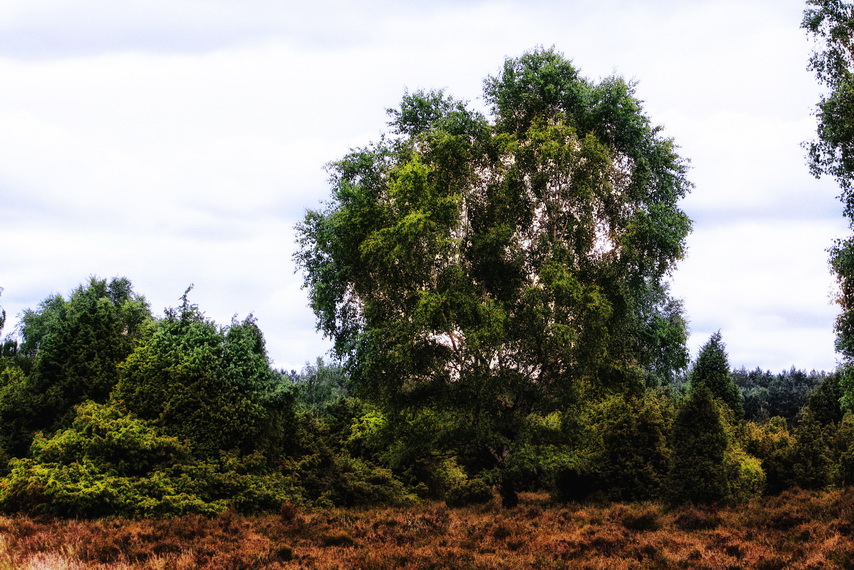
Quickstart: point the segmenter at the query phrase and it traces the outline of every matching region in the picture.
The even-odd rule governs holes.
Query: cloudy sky
[[[329,194],[324,164],[379,137],[387,121],[384,109],[397,105],[405,89],[437,88],[481,106],[482,79],[497,72],[504,61],[536,46],[556,47],[594,80],[615,73],[638,81],[638,93],[654,123],[661,124],[691,162],[694,191],[682,204],[695,223],[688,254],[673,277],[673,291],[685,301],[692,351],[720,328],[734,367],[830,369],[838,362],[833,349],[833,284],[824,250],[847,231],[832,181],[810,178],[799,143],[812,137],[818,88],[805,67],[812,45],[800,29],[802,0],[442,0],[427,2],[319,0],[310,4],[276,0],[4,0],[0,6],[0,205],[0,303],[11,317],[5,332],[13,331],[16,315],[53,293],[67,294],[90,276],[127,276],[157,314],[176,303],[189,284],[196,285],[190,298],[219,323],[254,312],[265,335],[276,366],[295,369],[323,354],[330,344],[319,336],[293,264],[294,224]]]

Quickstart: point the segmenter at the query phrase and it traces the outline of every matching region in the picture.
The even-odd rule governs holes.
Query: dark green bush
[[[20,318],[22,342],[15,361],[22,365],[23,376],[15,384],[0,387],[0,444],[13,457],[24,457],[35,433],[67,427],[74,415],[74,407],[87,400],[106,402],[117,379],[117,367],[150,333],[152,320],[147,301],[135,292],[127,279],[117,278],[107,281],[92,277],[86,285],[79,286],[66,299],[59,295],[48,297],[34,310],[25,310]]]
[[[396,474],[380,463],[374,445],[374,423],[382,423],[382,417],[353,397],[338,400],[322,408],[309,412],[302,412],[297,416],[295,453],[285,464],[285,471],[300,483],[308,499],[320,505],[351,506],[373,504],[398,504],[407,503],[416,499]]]
[[[702,386],[690,393],[675,420],[673,442],[673,456],[669,479],[668,493],[670,500],[676,503],[686,502],[701,503],[722,503],[727,501],[730,493],[725,464],[725,455],[729,443],[722,416],[716,400],[710,389]]]
[[[630,399],[621,397],[612,398],[603,409],[606,416],[602,426],[602,452],[597,454],[605,486],[610,497],[617,500],[632,501],[660,498],[663,492],[668,466],[670,451],[667,443],[669,404],[664,398],[658,398],[649,393],[647,397]]]
[[[555,500],[563,502],[581,501],[587,499],[596,492],[601,490],[601,475],[587,458],[575,457],[556,468],[553,477],[553,483],[552,494]]]
[[[406,490],[403,484],[388,469],[372,465],[367,462],[357,459],[342,457],[336,462],[339,469],[337,484],[332,487],[331,498],[333,503],[342,506],[350,506],[374,504],[397,504],[409,502],[414,498]]]
[[[460,507],[477,504],[483,504],[492,500],[493,494],[491,486],[482,478],[473,478],[459,483],[447,491],[445,498],[446,504],[451,507]]]
[[[195,457],[216,459],[221,451],[237,450],[247,454],[260,449],[282,447],[269,440],[276,437],[287,438],[287,431],[271,429],[270,420],[288,420],[289,414],[281,414],[292,406],[292,398],[286,390],[282,392],[283,380],[269,366],[263,336],[251,315],[242,322],[234,321],[227,327],[219,327],[188,301],[185,293],[183,307],[167,310],[165,317],[157,321],[150,337],[133,351],[119,367],[119,379],[111,397],[139,417],[152,421],[166,433],[179,437],[189,444]]]
[[[793,484],[803,489],[820,489],[829,485],[833,478],[833,459],[829,443],[832,438],[832,427],[819,424],[809,411],[802,415],[795,430],[795,444],[792,450],[792,463],[794,479]]]
[[[839,484],[846,486],[850,486],[854,485],[854,449],[850,449],[840,455],[837,468],[837,477]]]
[[[375,504],[405,504],[414,500],[415,496],[408,491],[405,486],[390,470],[361,459],[354,458],[342,452],[336,453],[328,451],[304,456],[287,464],[287,472],[294,480],[298,480],[308,499],[319,505],[351,506]]]
[[[736,418],[741,418],[744,414],[742,394],[735,382],[728,360],[725,345],[722,341],[720,330],[712,335],[707,343],[701,347],[698,356],[691,369],[689,375],[691,387],[695,390],[702,388],[708,389],[714,397],[720,401],[730,409]]]

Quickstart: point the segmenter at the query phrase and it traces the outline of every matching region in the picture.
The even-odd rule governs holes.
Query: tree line
[[[481,455],[460,422],[469,416],[453,408],[420,406],[417,414],[401,415],[362,395],[345,366],[319,359],[296,372],[272,368],[260,329],[252,316],[220,326],[206,318],[185,292],[180,305],[156,317],[127,279],[91,279],[65,297],[55,294],[22,315],[18,337],[7,336],[0,359],[0,507],[5,512],[93,517],[106,515],[155,516],[189,513],[213,514],[229,509],[248,513],[281,509],[283,505],[349,506],[371,504],[407,504],[427,498],[458,506],[491,500],[493,488],[512,484],[514,491],[547,491],[557,500],[611,499],[728,504],[797,486],[810,489],[849,484],[854,476],[854,422],[840,404],[843,387],[838,373],[731,371],[720,333],[713,334],[690,367],[673,382],[631,392],[612,390],[577,399],[568,407],[522,417],[512,451],[500,467]]]

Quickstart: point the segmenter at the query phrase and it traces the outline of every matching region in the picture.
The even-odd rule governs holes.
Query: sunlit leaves
[[[506,62],[498,76],[485,80],[485,97],[493,115],[487,118],[441,92],[405,93],[399,110],[390,110],[392,134],[330,165],[331,198],[323,210],[309,211],[298,229],[299,249],[294,258],[301,267],[320,329],[335,340],[336,351],[347,359],[361,393],[393,409],[444,406],[467,428],[483,467],[501,464],[512,448],[525,417],[532,413],[547,414],[570,403],[574,385],[620,385],[662,380],[684,365],[684,327],[679,304],[670,300],[663,279],[681,257],[690,222],[676,203],[689,190],[685,163],[644,114],[632,84],[614,77],[595,84],[581,77],[575,67],[556,51],[538,49]]]
[[[808,68],[814,72],[820,84],[827,88],[827,92],[821,95],[815,109],[817,138],[807,144],[809,169],[814,176],[832,175],[841,189],[841,198],[849,225],[854,225],[854,72],[854,4],[844,0],[808,0],[801,25],[816,41],[816,47],[810,58]],[[830,261],[840,289],[837,299],[841,310],[836,322],[836,348],[849,362],[854,354],[854,286],[851,282],[854,277],[854,265],[851,261],[852,239],[848,238],[833,245],[830,250]]]

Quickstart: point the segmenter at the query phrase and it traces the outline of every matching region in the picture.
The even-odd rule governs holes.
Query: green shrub
[[[737,504],[744,503],[761,496],[765,488],[765,474],[760,460],[737,448],[729,448],[726,453],[724,461],[729,489],[728,502]]]
[[[728,438],[721,412],[714,396],[708,388],[702,387],[691,392],[679,412],[675,420],[673,441],[673,456],[669,484],[669,499],[674,502],[714,503],[726,501],[730,494],[725,465],[725,456],[728,445]]]
[[[575,456],[555,468],[553,476],[552,494],[554,499],[561,502],[582,501],[601,489],[601,475],[587,458]]]
[[[287,472],[294,480],[298,480],[308,499],[319,505],[348,507],[352,506],[378,504],[406,504],[415,500],[415,496],[407,490],[406,486],[387,468],[380,467],[368,461],[352,457],[343,452],[335,453],[328,449],[322,449],[315,453],[300,458],[287,464]]]
[[[839,423],[843,418],[843,409],[840,401],[844,394],[840,381],[843,373],[835,372],[824,377],[818,386],[809,393],[806,407],[814,419],[822,424]]]
[[[731,372],[725,345],[722,341],[720,330],[711,335],[710,339],[700,349],[698,356],[691,369],[689,375],[691,388],[695,390],[702,388],[708,389],[714,397],[730,409],[736,418],[740,418],[744,415],[742,394],[735,382]]]
[[[264,458],[258,454],[247,456],[223,454],[217,459],[200,462],[189,456],[186,444],[173,437],[162,435],[156,426],[106,405],[88,403],[79,407],[72,427],[47,438],[40,436],[34,440],[31,459],[15,459],[10,462],[10,473],[0,483],[0,510],[78,517],[97,517],[111,515],[138,516],[157,516],[190,514],[214,515],[230,507],[241,512],[276,511],[284,501],[301,499],[291,480],[283,475],[264,471]]]
[[[524,444],[517,447],[507,461],[502,471],[502,477],[510,481],[518,491],[536,491],[550,488],[555,469],[566,461],[566,446],[548,445]]]
[[[375,504],[397,504],[409,502],[414,498],[406,490],[404,486],[393,474],[389,469],[379,467],[358,459],[342,458],[338,463],[341,468],[338,484],[333,487],[332,495],[335,505],[348,506]]]
[[[493,494],[491,486],[482,478],[473,478],[460,483],[448,490],[445,497],[446,504],[451,507],[461,507],[476,504],[483,504],[492,500]]]
[[[800,417],[796,427],[790,432],[783,419],[773,417],[767,424],[752,427],[746,447],[760,458],[766,475],[766,489],[769,494],[778,494],[789,488],[798,487],[805,489],[821,489],[836,481],[845,483],[846,479],[846,452],[850,438],[846,422],[841,422],[837,427],[833,424],[823,424],[815,420],[809,407]]]
[[[777,494],[795,484],[794,471],[794,453],[795,437],[790,433],[785,419],[778,417],[772,417],[767,422],[759,424],[751,422],[746,424],[744,431],[744,441],[745,451],[759,459],[766,478],[765,492],[769,494]]]
[[[3,511],[85,518],[116,515],[136,517],[171,516],[190,514],[215,515],[230,508],[243,513],[251,513],[278,510],[284,501],[301,501],[299,493],[290,479],[278,474],[252,474],[223,469],[221,464],[211,463],[181,465],[165,470],[152,471],[144,476],[129,477],[107,474],[91,462],[86,460],[69,464],[39,464],[30,459],[13,459],[11,472],[0,484],[0,507]]]
[[[820,489],[829,485],[833,478],[833,461],[829,443],[831,439],[831,427],[822,425],[807,411],[801,418],[795,430],[795,442],[792,452],[794,484],[804,489]]]
[[[415,491],[420,498],[442,499],[450,489],[467,480],[467,476],[464,469],[460,466],[455,457],[447,458],[425,458],[413,464],[406,472],[410,484],[414,484]]]
[[[602,426],[602,452],[597,454],[606,490],[610,498],[626,501],[645,500],[659,498],[662,494],[667,473],[670,452],[667,442],[668,425],[666,408],[668,404],[664,399],[648,394],[644,399],[628,399],[620,396],[609,399],[603,409],[604,420]]]
[[[185,489],[190,481],[172,477],[162,472],[154,472],[144,477],[123,477],[106,474],[90,461],[76,462],[68,465],[56,464],[39,464],[30,459],[13,459],[11,471],[0,487],[0,510],[68,517],[100,517],[112,515],[133,516],[154,516],[193,514],[213,515],[226,510],[227,504],[223,501],[207,501]]]
[[[836,468],[836,479],[840,485],[845,487],[854,485],[854,442],[852,442],[852,447],[850,447],[839,455],[839,457]]]
[[[275,472],[268,472],[258,463],[263,463],[263,457],[256,455],[245,457],[223,453],[217,461],[198,462],[182,467],[180,475],[189,481],[188,488],[206,500],[224,504],[240,513],[274,512],[279,510],[283,503],[291,501],[302,502],[301,491],[288,476]]]
[[[114,406],[87,402],[77,407],[75,417],[70,428],[57,433],[49,438],[39,435],[35,436],[31,449],[31,454],[35,462],[69,464],[84,458],[90,461],[104,472],[124,476],[142,475],[157,468],[187,461],[189,457],[189,447],[174,437],[164,435],[150,422],[143,421],[123,412]]]
[[[308,499],[320,505],[352,506],[374,504],[401,504],[410,502],[416,498],[391,470],[381,465],[370,450],[375,444],[377,426],[383,423],[382,417],[356,399],[347,398],[338,400],[315,413],[302,412],[297,418],[297,450],[294,457],[285,463],[286,471],[294,480],[298,480]]]
[[[153,333],[118,366],[118,379],[111,398],[139,417],[153,422],[166,433],[180,438],[188,443],[196,458],[217,458],[221,451],[236,449],[243,453],[283,447],[287,441],[270,441],[271,438],[289,439],[286,431],[273,429],[270,420],[287,421],[293,398],[289,391],[282,389],[281,378],[270,369],[262,333],[251,315],[241,322],[235,320],[229,327],[220,327],[204,316],[197,306],[190,304],[185,293],[181,308],[167,310],[165,317],[156,322]]]
[[[686,502],[702,504],[736,504],[746,502],[761,495],[765,487],[766,479],[761,460],[742,449],[736,430],[725,418],[732,414],[708,388],[702,387],[690,392],[675,421],[673,444],[673,458],[670,476],[669,499],[676,503]],[[754,427],[742,429],[748,448],[763,450],[773,449],[762,431]]]
[[[18,354],[27,362],[24,376],[0,389],[0,443],[11,456],[24,458],[35,434],[40,431],[50,432],[68,426],[74,415],[74,407],[87,400],[106,402],[117,379],[117,367],[149,334],[152,322],[147,300],[134,292],[128,279],[116,278],[109,281],[91,277],[87,283],[78,287],[66,298],[56,294],[43,300],[35,310],[25,310],[21,316],[20,330],[22,341]]]

